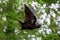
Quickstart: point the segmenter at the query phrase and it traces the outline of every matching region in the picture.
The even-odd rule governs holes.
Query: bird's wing
[[[36,19],[36,13],[34,9],[33,10],[33,6],[30,10],[26,4],[24,4],[25,9],[24,12],[25,10],[25,15],[24,22],[27,22],[33,24],[35,22],[36,22],[37,17]]]

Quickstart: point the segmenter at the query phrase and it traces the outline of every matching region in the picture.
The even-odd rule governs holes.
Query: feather
[[[39,23],[38,25],[36,13],[33,7],[32,6],[30,10],[26,4],[24,4],[25,9],[24,12],[25,10],[25,15],[24,22],[21,26],[22,28],[20,29],[27,29],[31,30],[34,29],[42,27],[41,26]],[[20,21],[19,23],[21,23]]]

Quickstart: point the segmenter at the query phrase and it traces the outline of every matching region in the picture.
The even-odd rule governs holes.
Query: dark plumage
[[[24,4],[25,10],[24,9],[25,13],[24,23],[22,23],[22,22],[18,20],[18,21],[21,25],[21,29],[27,29],[31,30],[34,29],[42,27],[40,26],[42,25],[38,24],[37,20],[36,13],[33,7],[32,7],[30,10],[26,4]]]

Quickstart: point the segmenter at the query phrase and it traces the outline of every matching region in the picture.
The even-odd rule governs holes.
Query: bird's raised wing
[[[33,7],[30,9],[28,7],[25,3],[24,5],[25,9],[24,12],[25,10],[25,15],[24,22],[29,22],[27,23],[35,24],[35,23],[37,19],[36,17],[36,13]]]

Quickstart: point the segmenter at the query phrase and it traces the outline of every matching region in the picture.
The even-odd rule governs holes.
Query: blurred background
[[[0,0],[0,40],[60,40],[60,0]],[[32,5],[33,7],[36,11],[36,16],[37,14],[38,20],[37,19],[38,23],[42,25],[41,28],[36,29],[32,30],[19,30],[21,29],[21,25],[19,24],[17,20],[14,19],[18,19],[22,21],[23,23],[24,21],[24,14],[25,16],[24,8],[24,4],[28,4],[28,6],[30,9]],[[11,18],[10,19],[10,17],[11,17]]]

